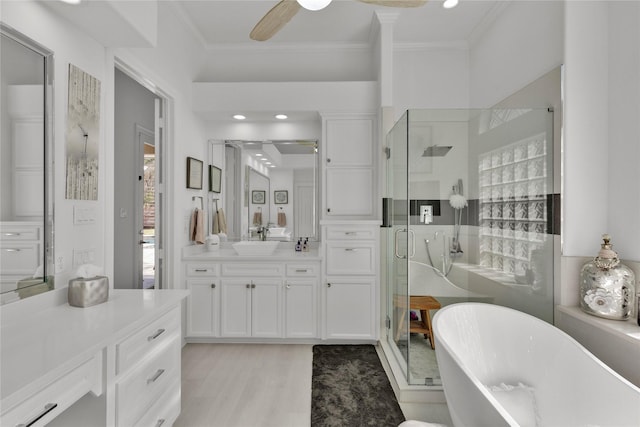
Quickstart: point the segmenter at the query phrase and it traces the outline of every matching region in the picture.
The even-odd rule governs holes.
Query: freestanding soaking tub
[[[555,327],[530,315],[505,307],[481,303],[461,303],[448,306],[437,312],[433,320],[433,327],[436,340],[436,355],[452,420],[456,427],[540,426],[616,426],[640,426],[640,389],[613,371],[567,334]]]

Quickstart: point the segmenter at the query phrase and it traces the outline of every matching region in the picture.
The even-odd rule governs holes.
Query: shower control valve
[[[420,206],[420,222],[425,224],[429,224],[433,222],[433,206],[429,205],[424,205]]]

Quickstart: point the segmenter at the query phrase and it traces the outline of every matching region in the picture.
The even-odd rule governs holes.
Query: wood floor
[[[187,344],[182,351],[182,412],[173,427],[304,427],[310,425],[312,361],[312,345],[234,344]]]

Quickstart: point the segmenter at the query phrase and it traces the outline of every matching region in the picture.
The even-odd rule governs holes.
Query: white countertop
[[[0,332],[1,345],[0,352],[0,376],[1,380],[0,393],[3,407],[40,386],[76,364],[81,360],[89,357],[108,345],[116,342],[159,315],[175,306],[190,293],[185,290],[110,290],[109,300],[105,303],[85,308],[72,307],[66,303],[34,313],[24,313],[8,315],[3,314]]]
[[[588,314],[583,311],[578,307],[562,306],[556,306],[557,310],[597,328],[621,338],[635,345],[640,346],[640,327],[637,323],[637,319],[634,315],[630,319],[624,320],[612,320],[603,318]]]
[[[264,256],[239,256],[233,248],[222,248],[216,251],[209,252],[193,246],[189,246],[183,250],[183,260],[192,261],[317,261],[321,260],[318,249],[314,248],[307,252],[297,252],[292,249],[277,249],[273,254]]]

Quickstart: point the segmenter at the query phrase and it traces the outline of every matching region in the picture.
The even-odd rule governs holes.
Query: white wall
[[[172,274],[167,278],[169,287],[180,287],[179,248],[187,244],[187,232],[181,217],[187,207],[191,205],[191,196],[197,192],[185,190],[186,155],[206,160],[206,132],[202,121],[191,112],[191,84],[201,57],[198,45],[192,36],[172,14],[173,6],[166,2],[159,2],[157,47],[149,49],[108,49],[39,2],[31,1],[2,1],[2,21],[53,51],[55,60],[54,127],[55,149],[55,181],[56,185],[55,208],[55,255],[64,260],[64,268],[56,277],[56,287],[65,287],[71,274],[73,248],[95,248],[95,263],[104,266],[107,274],[113,279],[113,203],[114,155],[113,151],[114,57],[118,58],[166,93],[171,98],[171,109],[174,117],[173,126],[168,129],[172,145],[169,150],[169,160],[174,164],[170,171],[169,190],[171,194],[169,220],[177,223],[171,232],[172,245],[166,251]],[[64,199],[65,166],[65,151],[64,138],[67,101],[67,79],[69,62],[76,65],[102,82],[102,112],[100,140],[100,167],[98,201],[73,201]],[[96,216],[96,224],[73,226],[73,206],[92,207]]]

